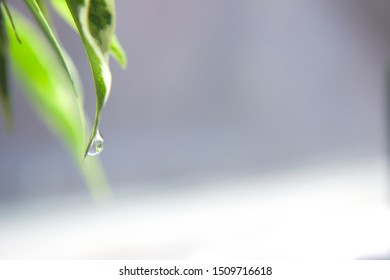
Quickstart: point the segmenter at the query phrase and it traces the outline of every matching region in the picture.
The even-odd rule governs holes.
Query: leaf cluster
[[[8,5],[6,0],[0,0],[0,101],[2,105],[6,127],[11,130],[12,124],[12,114],[10,93],[8,87],[9,65],[24,91],[26,96],[41,119],[58,138],[64,143],[79,164],[87,155],[93,155],[99,153],[103,146],[102,139],[98,144],[95,136],[100,136],[99,125],[103,108],[110,93],[112,79],[109,64],[110,55],[123,67],[126,67],[126,56],[115,34],[115,5],[114,0],[23,0],[35,19],[37,24],[33,24],[29,18]],[[51,10],[56,11],[78,34],[84,46],[90,65],[96,91],[96,110],[92,130],[88,137],[85,114],[83,106],[83,95],[81,82],[76,68],[70,57],[62,46],[57,32],[51,20]],[[94,153],[89,151],[96,149]]]

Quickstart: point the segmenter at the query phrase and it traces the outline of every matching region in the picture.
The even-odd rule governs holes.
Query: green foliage
[[[7,60],[6,33],[4,21],[4,17],[0,11],[0,101],[3,106],[4,114],[7,128],[10,129],[11,127],[11,114],[10,99],[8,89],[7,74],[6,70]]]
[[[47,10],[42,10],[43,5],[42,3],[38,5],[38,2],[34,0],[25,0],[25,2],[35,17],[41,29],[51,44],[52,50],[53,48],[57,55],[63,66],[67,72],[68,76],[71,81],[74,88],[73,93],[81,97],[82,93],[81,86],[80,82],[78,78],[79,76],[76,69],[71,60],[65,51],[64,51],[56,37],[54,32],[49,23],[47,17]]]
[[[103,0],[91,0],[90,8],[88,14],[89,26],[90,32],[93,38],[97,41],[103,52],[108,52],[109,46],[113,33],[112,34],[113,28],[113,17],[112,8],[107,6],[107,2]]]
[[[20,38],[23,43],[21,44],[16,40],[15,36],[9,36],[10,40],[10,55],[12,67],[16,76],[24,82],[21,84],[27,97],[40,117],[49,127],[70,149],[73,155],[80,158],[80,153],[83,149],[85,142],[84,114],[82,108],[81,100],[77,97],[67,71],[57,53],[48,40],[34,26],[29,20],[13,10],[12,15],[18,29]],[[10,24],[7,25],[9,34],[13,34]]]
[[[73,19],[73,17],[65,1],[52,0],[51,2],[54,9],[74,31],[78,32],[77,26],[76,25]],[[126,68],[127,64],[127,57],[116,35],[114,35],[110,43],[110,53],[113,58],[120,64],[122,68]]]
[[[110,70],[108,65],[109,51],[109,45],[114,33],[115,26],[112,17],[114,17],[114,0],[105,0],[106,5],[101,5],[100,0],[66,0],[69,8],[77,27],[79,33],[81,37],[88,56],[95,83],[96,95],[96,109],[93,128],[85,153],[85,158],[88,154],[88,152],[94,143],[94,139],[99,133],[98,127],[100,122],[102,110],[106,102],[110,92],[112,79]],[[99,9],[91,9],[91,7],[99,4]]]
[[[60,1],[56,0],[52,0],[51,3],[53,8],[75,31],[77,31],[77,27],[73,19],[73,17],[71,13],[67,4],[66,0]]]
[[[103,107],[109,95],[111,86],[111,75],[108,63],[110,50],[123,67],[126,63],[126,56],[114,34],[115,24],[114,0],[53,0],[52,3],[55,10],[79,33],[87,54],[95,83],[96,93],[96,111],[93,128],[88,141],[86,135],[86,120],[83,107],[82,88],[77,71],[69,56],[62,47],[50,19],[50,11],[42,0],[24,0],[38,23],[39,30],[23,15],[14,10],[9,11],[4,0],[0,0],[2,7],[0,13],[0,97],[2,102],[5,114],[10,119],[10,100],[7,85],[7,60],[9,56],[15,76],[23,87],[27,97],[42,120],[50,129],[65,145],[76,160],[89,186],[98,186],[99,193],[107,193],[106,182],[102,168],[97,160],[88,161],[88,170],[83,167],[82,160],[87,154],[89,148],[94,142],[94,137],[98,132],[98,127]]]
[[[127,67],[127,57],[125,52],[118,39],[116,35],[114,35],[111,41],[110,46],[110,53],[115,59],[123,69]]]

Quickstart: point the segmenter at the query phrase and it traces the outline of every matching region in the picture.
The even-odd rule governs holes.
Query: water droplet
[[[97,130],[96,134],[91,143],[87,154],[89,156],[94,156],[98,155],[103,151],[104,147],[104,140],[99,130]]]

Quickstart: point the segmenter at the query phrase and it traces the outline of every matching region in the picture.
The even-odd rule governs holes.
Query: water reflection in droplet
[[[104,140],[99,130],[100,129],[98,129],[89,147],[87,155],[90,156],[94,156],[98,155],[103,151],[104,147]]]

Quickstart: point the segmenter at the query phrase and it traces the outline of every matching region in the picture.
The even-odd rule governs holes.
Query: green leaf
[[[7,14],[8,18],[14,32],[14,34],[17,39],[20,44],[21,42],[21,41],[18,35],[16,30],[15,25],[10,12],[6,1],[4,0],[0,0],[2,14],[4,15]]]
[[[114,0],[66,0],[73,17],[87,53],[95,83],[96,95],[96,109],[93,128],[85,153],[86,157],[90,148],[93,144],[95,136],[99,133],[98,127],[100,122],[102,110],[110,93],[112,78],[108,63],[109,53],[109,45],[114,34],[115,25]]]
[[[125,52],[118,39],[116,35],[114,35],[114,36],[110,43],[110,53],[115,59],[124,70],[127,66],[127,57]]]
[[[110,189],[103,169],[98,159],[89,162],[88,167],[83,166],[81,158],[83,158],[86,138],[85,133],[85,122],[84,113],[80,96],[74,94],[75,89],[61,59],[58,54],[58,50],[54,47],[51,41],[34,27],[30,21],[22,15],[13,10],[12,14],[19,31],[23,44],[19,44],[15,36],[11,25],[8,21],[7,30],[10,38],[9,47],[11,64],[15,77],[19,80],[19,84],[23,87],[26,96],[42,120],[49,128],[63,143],[68,148],[75,159],[86,183],[90,189],[93,196],[98,200],[106,200],[110,195]]]
[[[71,13],[66,3],[66,1],[52,0],[51,2],[54,9],[68,24],[73,29],[77,32],[78,32],[78,30]],[[126,68],[127,64],[127,57],[116,35],[114,35],[110,43],[110,53],[115,60],[119,63],[122,68]]]
[[[47,6],[45,0],[36,0],[36,2],[40,9],[44,15],[47,21],[51,23],[50,11]]]
[[[68,6],[66,1],[64,0],[52,0],[51,3],[54,9],[68,24],[71,27],[77,32],[78,32],[78,30]]]
[[[3,107],[5,122],[7,129],[10,130],[12,126],[12,114],[11,109],[10,98],[8,89],[7,68],[7,42],[6,33],[3,14],[0,9],[0,101]]]
[[[62,48],[59,41],[56,36],[53,29],[51,27],[47,18],[48,12],[46,9],[42,10],[43,5],[42,1],[30,0],[25,0],[25,2],[36,19],[41,29],[44,33],[51,44],[53,48],[56,52],[58,57],[66,70],[69,77],[73,85],[75,94],[82,98],[81,96],[82,88],[77,71],[72,61],[67,53]],[[57,2],[63,2],[62,0]]]
[[[24,44],[19,44],[13,33],[12,27],[9,23],[7,27],[10,40],[10,58],[12,67],[17,78],[19,78],[28,98],[41,118],[48,126],[62,141],[70,150],[76,158],[81,156],[85,141],[84,115],[80,98],[74,94],[74,88],[60,58],[50,42],[39,32],[29,20],[20,14],[13,10],[12,14],[15,22],[18,28],[20,38]]]

